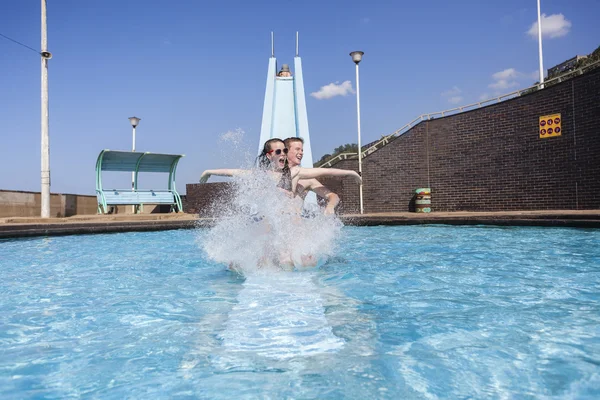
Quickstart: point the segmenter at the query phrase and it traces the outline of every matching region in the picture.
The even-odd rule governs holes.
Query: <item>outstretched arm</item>
[[[355,171],[332,168],[305,168],[297,167],[298,169],[297,175],[299,179],[307,179],[325,177],[329,176],[332,177],[353,177],[356,183],[361,184],[362,180],[359,174]]]
[[[222,176],[230,176],[228,177],[241,175],[247,173],[247,171],[246,170],[236,169],[217,169],[215,170],[207,170],[203,172],[200,178],[200,183],[206,183],[211,175]]]

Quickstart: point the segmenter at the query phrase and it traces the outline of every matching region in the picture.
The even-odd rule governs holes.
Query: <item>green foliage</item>
[[[600,60],[600,46],[591,53],[584,58],[580,59],[577,63],[572,69],[575,70],[585,67],[594,63]],[[537,86],[531,88],[521,92],[520,95],[524,95],[527,94],[532,93],[538,90]],[[548,87],[560,83],[556,80],[550,80],[549,82],[545,82],[543,86]],[[574,76],[568,76],[562,79],[568,79]],[[534,85],[538,85],[539,81],[536,81]],[[550,79],[554,78],[554,76],[547,77]]]
[[[345,153],[353,153],[358,154],[358,145],[354,143],[349,143],[351,144],[347,144],[339,146],[334,149],[333,154],[327,154],[323,155],[320,159],[313,164],[315,166],[321,165],[323,163],[335,157],[340,154]]]
[[[349,153],[354,152],[352,153],[357,153],[358,148],[357,144],[353,143],[349,144],[346,144],[338,147],[334,149],[334,153],[335,155],[343,153]]]
[[[578,61],[576,68],[579,68],[584,67],[600,60],[600,46],[597,48],[590,54],[585,58]]]

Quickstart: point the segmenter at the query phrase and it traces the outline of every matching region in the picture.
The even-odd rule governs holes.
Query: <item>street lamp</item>
[[[132,139],[133,137],[132,146],[132,152],[135,152],[136,132],[136,128],[139,123],[141,120],[140,118],[133,116],[135,117],[130,117],[129,120],[132,126]],[[132,191],[136,190],[135,189],[135,172],[132,172]],[[132,212],[135,213],[136,211],[136,207],[134,204],[132,207]]]
[[[41,99],[41,218],[50,218],[50,173],[49,150],[49,104],[48,81],[48,61],[52,56],[47,50],[47,15],[46,0],[42,0],[41,3]]]
[[[131,124],[133,128],[133,132],[132,134],[133,138],[132,151],[135,152],[136,132],[136,128],[139,123],[142,120],[139,118],[134,116],[129,118]]]
[[[359,77],[359,63],[360,63],[365,52],[359,51],[354,51],[349,54],[356,65],[356,81],[357,115],[358,137],[358,165],[359,173],[362,177],[362,157],[361,134],[360,111],[360,100]],[[363,186],[362,181],[359,188],[360,211],[360,215],[364,213],[363,204]]]

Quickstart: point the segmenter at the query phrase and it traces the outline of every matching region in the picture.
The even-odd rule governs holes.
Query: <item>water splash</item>
[[[220,140],[228,142],[235,144],[239,144],[244,142],[245,132],[244,130],[240,128],[236,128],[235,130],[230,130],[220,135]]]
[[[245,275],[263,269],[300,269],[313,268],[323,264],[334,252],[342,224],[337,218],[316,213],[309,218],[301,217],[302,200],[297,197],[292,199],[283,191],[277,187],[272,175],[267,172],[252,169],[248,174],[233,178],[228,193],[214,201],[210,214],[218,218],[218,222],[202,240],[202,247],[210,260],[223,263]]]
[[[253,164],[255,156],[252,156],[255,146],[248,143],[246,132],[241,128],[236,128],[223,133],[219,134],[218,147],[220,149],[221,157],[228,165],[242,165],[245,167],[251,166]],[[242,156],[240,160],[240,155]]]

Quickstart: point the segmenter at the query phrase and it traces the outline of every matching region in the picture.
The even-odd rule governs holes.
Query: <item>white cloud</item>
[[[459,87],[455,86],[452,87],[452,88],[448,90],[441,93],[441,96],[446,99],[449,103],[454,104],[460,103],[463,99],[463,97],[459,95],[463,92],[462,91]]]
[[[555,38],[561,37],[567,35],[572,25],[571,21],[566,19],[563,14],[553,14],[547,17],[546,14],[542,14],[541,19],[542,37]],[[527,32],[527,34],[536,39],[538,35],[538,23],[539,22],[535,21]]]
[[[487,93],[483,93],[483,94],[479,96],[479,100],[482,101],[490,99],[491,96]]]
[[[508,68],[493,74],[492,75],[493,82],[487,86],[490,88],[496,90],[505,90],[514,87],[519,86],[518,80],[526,75],[522,73],[513,68]]]
[[[493,74],[492,77],[495,81],[501,80],[505,80],[516,79],[520,74],[513,68],[509,68],[502,71]]]
[[[503,79],[500,79],[495,82],[488,85],[490,88],[498,90],[511,88],[520,85],[515,81],[511,81]]]
[[[452,89],[442,92],[441,95],[443,97],[456,96],[463,92],[456,86],[455,85]]]
[[[340,84],[339,82],[331,83],[320,88],[319,91],[311,93],[310,95],[315,98],[321,100],[325,99],[329,99],[338,96],[345,96],[349,94],[355,94],[351,81],[347,80]]]

